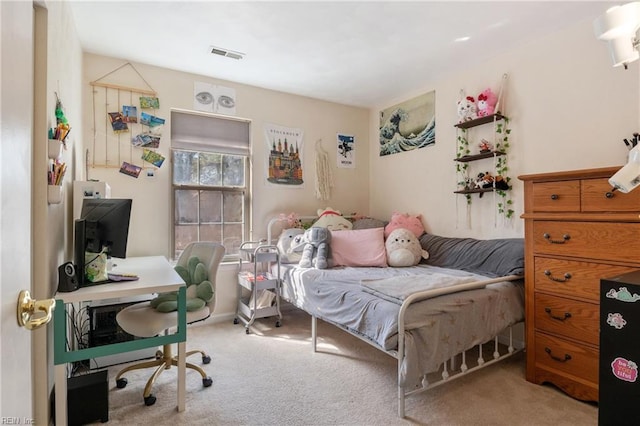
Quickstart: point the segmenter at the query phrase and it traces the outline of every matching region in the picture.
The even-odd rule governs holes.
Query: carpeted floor
[[[311,351],[309,315],[290,307],[285,310],[283,326],[277,329],[272,319],[258,320],[252,334],[246,336],[243,325],[235,325],[230,321],[189,327],[187,348],[202,348],[212,355],[212,363],[203,367],[213,379],[212,387],[203,389],[200,376],[195,371],[187,371],[186,412],[176,412],[176,369],[163,372],[154,387],[155,405],[148,407],[143,404],[142,393],[151,369],[128,373],[129,385],[123,389],[115,388],[114,377],[121,366],[111,367],[109,371],[110,425],[399,425],[410,424],[445,425],[597,425],[597,406],[572,399],[554,387],[533,385],[524,379],[525,355],[521,354],[424,393],[407,398],[405,419],[397,418],[396,360],[331,325],[318,320],[319,353]],[[189,360],[200,365],[198,355]]]

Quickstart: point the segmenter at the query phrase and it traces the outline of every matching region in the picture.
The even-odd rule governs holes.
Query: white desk
[[[186,314],[186,284],[163,256],[150,256],[114,260],[113,273],[132,273],[139,276],[138,280],[87,286],[72,292],[56,292],[56,307],[54,313],[54,344],[56,425],[67,425],[67,363],[108,355],[172,343],[178,343],[178,378],[177,407],[178,411],[185,411],[185,368]],[[171,334],[72,351],[68,351],[66,344],[67,339],[66,304],[133,296],[172,291],[179,291],[177,331]]]

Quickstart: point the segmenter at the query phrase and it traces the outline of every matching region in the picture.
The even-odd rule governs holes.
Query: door
[[[1,53],[0,92],[0,298],[2,304],[2,324],[0,333],[0,411],[3,423],[26,424],[33,419],[32,365],[31,346],[32,333],[17,325],[17,301],[20,290],[31,290],[31,245],[32,241],[31,226],[32,208],[31,204],[33,93],[33,2],[0,2]],[[38,420],[37,425],[47,423]]]

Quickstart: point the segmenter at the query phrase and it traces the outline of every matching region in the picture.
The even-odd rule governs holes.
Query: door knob
[[[18,324],[30,330],[33,330],[46,324],[51,320],[53,312],[55,308],[55,299],[47,299],[38,301],[31,298],[29,291],[24,290],[19,293],[17,308],[17,314]]]

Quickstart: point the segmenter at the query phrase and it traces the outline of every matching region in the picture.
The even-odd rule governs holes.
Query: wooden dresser
[[[527,380],[538,384],[550,382],[578,400],[598,401],[599,311],[600,279],[632,271],[640,267],[640,190],[625,194],[613,190],[608,180],[620,167],[602,168],[518,176],[524,183],[525,257]]]

